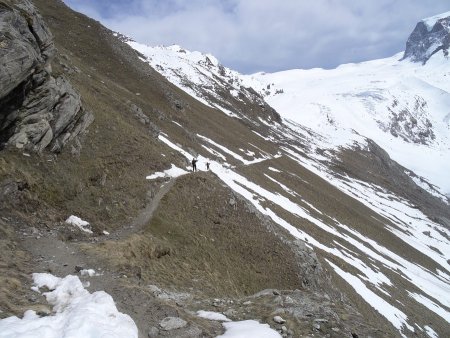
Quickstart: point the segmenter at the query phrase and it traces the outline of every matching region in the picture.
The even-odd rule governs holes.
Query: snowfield
[[[426,179],[439,188],[442,194],[450,194],[450,181],[447,174],[450,170],[450,61],[441,54],[436,54],[424,65],[400,60],[402,52],[390,58],[354,64],[343,65],[331,70],[318,69],[304,70],[292,70],[270,74],[260,73],[243,77],[247,83],[266,96],[265,100],[285,118],[307,127],[325,136],[333,150],[342,145],[348,146],[355,142],[360,143],[360,136],[371,139],[386,150],[392,159]],[[271,85],[271,91],[267,93],[267,85]]]

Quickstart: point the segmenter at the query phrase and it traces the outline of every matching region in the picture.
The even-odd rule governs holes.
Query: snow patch
[[[201,311],[197,311],[197,316],[199,316],[199,317],[211,320],[218,321],[230,322],[231,320],[224,315],[220,313],[209,311],[199,310]]]
[[[88,228],[87,228],[90,224],[89,222],[85,221],[78,217],[73,215],[71,215],[65,222],[68,224],[75,226],[81,230],[82,231],[90,234],[94,233]]]
[[[449,323],[450,323],[450,312],[447,311],[428,298],[422,295],[416,293],[408,292],[410,297],[414,298],[415,300],[423,305],[431,311],[435,313],[444,319]]]
[[[245,338],[249,337],[268,338],[281,338],[281,335],[276,331],[270,328],[269,324],[262,324],[254,320],[247,320],[243,321],[223,323],[224,328],[225,326],[226,332],[222,335],[221,335],[216,338]]]
[[[87,276],[92,277],[96,276],[100,276],[102,275],[98,273],[93,269],[84,269],[80,270],[81,277],[82,276]]]
[[[48,316],[41,317],[32,310],[26,311],[22,319],[14,316],[0,320],[0,331],[2,337],[15,338],[33,337],[48,338],[95,338],[99,337],[118,338],[126,337],[133,338],[138,338],[138,330],[131,317],[118,311],[111,296],[103,291],[98,291],[91,294],[85,289],[77,276],[68,275],[62,279],[46,273],[34,273],[33,277],[34,283],[37,288],[47,287],[50,291],[43,294],[53,307],[53,313]]]
[[[217,148],[230,155],[236,159],[240,161],[246,165],[257,163],[269,159],[269,157],[256,158],[252,160],[247,160],[243,158],[243,157],[236,153],[223,146],[208,138],[199,134],[197,134],[197,136],[211,144]]]
[[[439,336],[430,326],[426,325],[425,327],[424,325],[424,328],[426,332],[427,335],[431,338],[439,338]]]
[[[146,177],[147,180],[151,180],[164,177],[168,177],[172,178],[177,177],[184,175],[188,173],[186,170],[179,168],[173,164],[171,164],[171,168],[166,170],[162,172],[157,172],[153,174]]]
[[[407,323],[407,316],[402,312],[377,295],[369,289],[367,287],[359,278],[353,275],[342,270],[327,259],[326,260],[339,276],[345,280],[349,285],[353,287],[358,294],[378,312],[391,322],[399,331],[403,337],[407,337],[402,333],[401,333],[404,328],[407,328],[413,332],[414,332],[414,328]]]

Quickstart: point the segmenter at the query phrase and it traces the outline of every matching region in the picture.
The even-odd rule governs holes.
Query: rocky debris
[[[150,121],[149,117],[143,113],[143,110],[135,104],[129,101],[127,101],[128,106],[129,104],[130,109],[132,112],[138,119],[142,124],[148,124]]]
[[[450,43],[450,16],[446,17],[438,18],[436,21],[428,19],[423,20],[419,22],[407,40],[406,47],[403,59],[409,59],[414,62],[420,62],[424,64],[428,61],[431,56],[441,51],[442,51],[445,56],[448,56]]]
[[[280,316],[274,316],[273,319],[274,322],[279,324],[283,324],[287,321]]]
[[[223,312],[223,313],[227,318],[232,317],[236,317],[237,315],[237,311],[233,309],[229,309]]]
[[[166,90],[164,94],[166,99],[175,111],[184,112],[186,108],[189,108],[189,104],[182,99],[181,97],[170,90]]]
[[[288,338],[319,335],[323,337],[350,337],[352,332],[357,332],[363,336],[382,337],[390,335],[380,330],[363,321],[361,315],[340,296],[332,299],[325,293],[295,290],[285,290],[281,292],[271,289],[267,289],[250,296],[232,301],[228,299],[196,300],[187,304],[187,309],[205,309],[209,308],[214,312],[221,312],[234,321],[253,319],[263,323],[267,323],[283,337]],[[286,302],[287,297],[290,301]]]
[[[174,331],[162,332],[160,330],[160,335],[157,337],[168,337],[173,338],[171,337],[184,338],[192,338],[209,337],[209,335],[205,335],[201,329],[196,326],[187,326],[189,327],[181,328],[176,330],[175,333],[171,333]]]
[[[228,202],[229,205],[233,207],[237,206],[236,205],[236,200],[234,198],[230,198]]]
[[[32,3],[28,0],[13,1],[9,0],[0,0],[0,30],[1,34],[0,43],[0,105],[0,148],[9,145],[38,152],[46,148],[54,152],[59,152],[69,142],[75,139],[86,130],[93,120],[93,115],[85,110],[82,105],[80,96],[63,76],[53,77],[50,63],[55,53],[52,36],[48,28]],[[79,152],[80,145],[79,141],[75,147],[75,153]]]
[[[162,290],[158,287],[155,285],[148,285],[147,287],[154,297],[167,301],[172,301],[176,303],[176,304],[180,306],[186,301],[191,299],[193,297],[188,293],[176,292],[172,292],[164,290]]]
[[[14,204],[15,201],[19,199],[24,192],[29,189],[28,183],[20,180],[16,181],[9,179],[0,182],[0,202],[4,202],[8,201],[10,204]],[[0,203],[0,207],[4,204]]]
[[[151,327],[148,332],[148,338],[154,338],[159,337],[159,329],[155,327]]]
[[[141,123],[147,126],[148,128],[149,133],[152,137],[156,138],[159,136],[160,132],[160,128],[150,120],[150,118],[143,112],[142,108],[141,108],[135,104],[129,101],[127,101],[128,106],[129,105],[130,109],[133,114],[138,120]]]
[[[159,324],[162,329],[163,330],[167,331],[174,330],[187,326],[187,322],[184,320],[178,317],[167,317],[163,319]]]
[[[81,70],[77,67],[65,62],[70,61],[70,60],[69,56],[65,54],[61,54],[59,58],[57,58],[57,60],[60,66],[63,68],[64,72],[68,74],[81,73]],[[102,83],[104,83],[103,80]]]
[[[233,300],[229,299],[228,300],[224,299],[214,299],[212,303],[212,307],[213,306],[217,308],[222,308],[229,304],[233,304],[234,302]]]

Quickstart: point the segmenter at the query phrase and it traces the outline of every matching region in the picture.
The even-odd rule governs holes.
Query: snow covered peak
[[[448,19],[443,21],[446,21],[447,25],[446,24],[447,29],[449,28],[448,23],[448,22],[450,18],[450,11],[443,13],[430,17],[422,19],[421,22],[423,22],[426,26],[429,32],[430,31],[431,31],[437,22],[441,21],[444,19]]]
[[[148,62],[151,66],[164,75],[167,79],[181,88],[186,89],[183,84],[188,81],[197,85],[206,85],[209,81],[206,77],[210,78],[215,75],[226,77],[232,77],[231,72],[223,67],[215,57],[209,54],[205,54],[196,51],[192,52],[185,49],[178,45],[166,46],[159,46],[153,47],[138,43],[134,41],[127,42],[131,47],[139,52],[145,57],[144,61]]]
[[[231,117],[248,119],[247,112],[238,106],[245,107],[246,102],[259,106],[264,114],[258,117],[262,118],[267,122],[278,121],[279,117],[264,101],[259,90],[255,91],[252,82],[245,81],[241,74],[222,65],[214,56],[195,51],[191,52],[177,45],[151,47],[132,41],[126,41],[130,46],[141,54],[143,61],[148,62],[152,67],[163,75],[171,82],[206,105],[220,110]],[[236,105],[231,103],[231,101],[240,102]]]
[[[409,37],[406,44],[406,48],[403,59],[409,59],[414,62],[420,62],[424,65],[435,54],[442,54],[448,59],[450,40],[450,11],[442,14],[421,20],[417,25]]]
[[[166,46],[148,47],[155,51],[154,58],[158,53],[160,57],[161,56],[165,56],[167,57],[176,52],[177,57],[186,61],[196,63],[200,65],[206,65],[210,67],[219,67],[220,65],[219,61],[211,54],[206,54],[196,51],[189,51],[183,48],[179,45],[173,44],[175,45]]]

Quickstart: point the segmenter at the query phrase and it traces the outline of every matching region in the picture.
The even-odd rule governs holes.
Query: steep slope
[[[448,109],[449,105],[448,64],[445,54],[435,54],[425,66],[407,61],[398,61],[399,55],[389,59],[339,67],[335,70],[298,70],[272,74],[240,75],[223,67],[213,57],[186,51],[177,46],[153,48],[129,41],[131,46],[139,51],[152,66],[189,94],[210,105],[217,107],[227,115],[238,120],[242,118],[239,110],[209,99],[214,91],[228,92],[238,101],[251,85],[283,118],[281,124],[259,116],[257,123],[248,126],[265,141],[276,144],[279,151],[262,162],[263,158],[248,162],[216,140],[197,135],[211,145],[222,160],[239,159],[244,166],[224,170],[213,162],[212,169],[228,185],[247,198],[260,210],[297,237],[307,241],[330,265],[335,272],[350,283],[355,291],[372,307],[385,317],[401,332],[428,335],[431,329],[423,320],[424,306],[429,319],[437,314],[432,326],[442,333],[447,332],[449,320],[449,302],[441,296],[448,293],[450,208],[445,194],[448,189],[446,177],[449,168]],[[306,169],[324,179],[324,186],[315,179],[305,180]],[[189,159],[189,154],[164,138],[162,139]],[[436,164],[430,167],[425,158]],[[328,184],[338,188],[334,193]],[[241,97],[238,89],[245,89]],[[356,296],[355,301],[364,306]],[[308,184],[299,184],[298,179]],[[250,163],[253,169],[246,169]]]
[[[86,267],[102,268],[102,277],[84,277],[91,290],[105,290],[115,297],[119,310],[132,315],[142,336],[213,337],[223,332],[221,325],[195,316],[195,310],[214,309],[224,312],[234,320],[255,319],[266,322],[289,337],[317,335],[338,337],[356,335],[377,337],[446,335],[449,328],[450,242],[448,232],[449,209],[439,192],[437,198],[419,187],[389,155],[374,142],[360,136],[356,146],[344,138],[339,149],[331,135],[282,117],[285,111],[274,111],[263,98],[285,94],[281,88],[245,77],[223,67],[212,57],[171,48],[144,48],[128,41],[138,52],[130,48],[119,34],[111,32],[89,18],[71,11],[59,1],[38,0],[37,4],[55,37],[58,52],[53,63],[54,71],[66,74],[96,118],[84,140],[81,153],[74,156],[65,151],[58,155],[43,152],[41,156],[26,156],[12,148],[2,151],[1,172],[2,249],[2,278],[6,277],[8,287],[0,291],[2,316],[17,314],[31,306],[38,311],[47,312],[42,297],[31,299],[27,275],[32,269],[47,270],[63,276]],[[163,196],[149,223],[138,229],[131,228],[164,186],[166,178],[183,173]],[[73,212],[89,222],[94,234],[87,234],[63,222]],[[183,317],[189,324],[174,331],[163,330],[161,324],[168,317]],[[190,173],[190,162],[194,156],[199,159],[199,173]],[[284,316],[287,329],[273,322],[274,315]],[[271,290],[247,297],[263,288],[281,288],[285,290]],[[433,145],[434,140],[426,135],[425,140]]]

